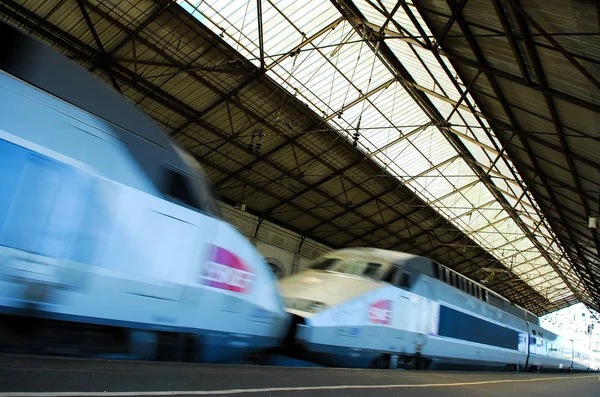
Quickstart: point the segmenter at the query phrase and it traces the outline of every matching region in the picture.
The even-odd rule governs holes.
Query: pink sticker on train
[[[210,248],[212,250],[209,259],[201,270],[200,279],[200,283],[211,287],[244,294],[249,294],[254,279],[254,275],[251,268],[233,253],[221,247],[211,245]]]
[[[374,323],[379,324],[390,325],[392,318],[392,300],[382,300],[372,304],[369,309],[369,320]]]

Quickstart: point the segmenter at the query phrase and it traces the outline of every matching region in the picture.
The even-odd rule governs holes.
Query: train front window
[[[336,262],[340,260],[341,259],[333,258],[321,258],[315,262],[310,268],[314,269],[315,270],[326,270]]]
[[[387,271],[390,265],[384,265],[380,263],[366,261],[358,259],[346,258],[320,258],[315,264],[311,266],[311,269],[316,270],[320,270],[339,273],[370,278],[378,281]]]

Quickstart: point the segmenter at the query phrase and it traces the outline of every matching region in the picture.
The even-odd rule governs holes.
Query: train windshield
[[[314,270],[319,270],[339,273],[370,278],[376,280],[380,280],[387,271],[390,265],[385,265],[380,263],[351,258],[329,258],[319,258],[310,268]]]

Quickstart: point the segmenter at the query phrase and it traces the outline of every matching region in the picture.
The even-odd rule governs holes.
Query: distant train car
[[[311,267],[281,281],[282,292],[288,312],[294,316],[294,324],[287,339],[294,353],[328,365],[358,367],[395,367],[397,363],[408,367],[427,368],[463,368],[482,367],[518,370],[527,369],[585,370],[589,368],[589,358],[583,353],[578,356],[570,341],[541,328],[537,316],[513,304],[483,286],[425,257],[378,249],[356,248],[330,252],[315,261]]]
[[[567,370],[571,368],[573,363],[573,344],[571,340],[555,334],[543,328],[536,324],[528,323],[529,333],[528,367],[534,369],[543,368],[549,370]]]
[[[592,352],[585,347],[577,343],[573,343],[573,356],[572,369],[579,371],[587,371],[593,369],[592,356]]]
[[[590,370],[593,371],[600,372],[600,353],[594,352],[591,353],[590,364]]]
[[[130,353],[143,358],[189,358],[202,361],[228,361],[280,344],[288,318],[272,272],[255,248],[230,225],[219,219],[217,203],[198,163],[175,146],[149,118],[91,74],[52,49],[0,21],[0,162],[0,346],[8,350],[22,346],[76,346],[93,352],[106,350]]]

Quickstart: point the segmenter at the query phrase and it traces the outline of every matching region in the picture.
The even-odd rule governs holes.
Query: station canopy
[[[43,7],[34,6],[35,1],[7,2],[0,9],[7,19],[23,27],[41,17],[47,26],[29,28],[114,85],[154,117],[183,146],[205,164],[222,197],[233,204],[246,202],[250,211],[332,247],[371,245],[426,255],[478,280],[539,315],[579,302],[600,310],[598,231],[587,226],[590,217],[598,216],[600,152],[598,123],[600,62],[599,28],[594,5],[576,1],[540,0],[449,0],[445,1],[335,0],[288,1],[284,0],[192,0],[132,2],[51,0]],[[173,97],[156,98],[162,90]]]

